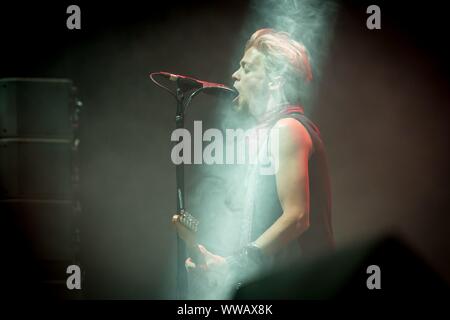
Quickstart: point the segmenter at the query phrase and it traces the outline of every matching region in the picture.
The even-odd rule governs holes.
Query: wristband
[[[237,272],[243,274],[265,267],[269,262],[269,258],[263,253],[262,249],[257,246],[252,242],[247,245],[241,249],[238,253],[233,255],[226,258],[227,263],[232,270]]]

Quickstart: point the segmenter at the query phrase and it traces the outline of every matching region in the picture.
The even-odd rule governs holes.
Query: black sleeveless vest
[[[318,128],[305,115],[300,112],[289,112],[284,114],[280,114],[277,118],[271,121],[269,126],[272,127],[280,118],[293,118],[299,121],[307,130],[311,138],[313,146],[312,153],[310,156],[308,166],[310,201],[310,226],[298,239],[293,241],[280,255],[308,256],[318,254],[324,251],[332,249],[334,245],[331,217],[331,194],[328,168],[324,146]],[[257,174],[257,179],[254,202],[254,209],[252,223],[251,240],[254,241],[278,219],[282,213],[282,208],[278,196],[276,186],[276,176]]]

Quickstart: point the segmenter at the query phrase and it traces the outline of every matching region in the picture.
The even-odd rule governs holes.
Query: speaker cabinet
[[[4,257],[9,262],[4,273],[8,278],[9,290],[19,296],[23,295],[44,298],[70,298],[78,295],[66,288],[66,268],[73,264],[79,264],[80,238],[79,221],[81,210],[78,192],[79,179],[78,147],[80,143],[78,128],[81,103],[77,100],[75,87],[70,79],[42,79],[13,78],[0,80],[0,207],[2,223],[5,228],[2,237]]]

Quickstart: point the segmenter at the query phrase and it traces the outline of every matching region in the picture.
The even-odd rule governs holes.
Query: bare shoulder
[[[297,120],[293,118],[284,118],[279,120],[278,120],[273,128],[278,132],[278,136],[280,149],[281,152],[295,152],[301,150],[305,151],[309,154],[312,149],[312,141],[310,136],[306,128]],[[273,136],[274,132],[270,135]]]

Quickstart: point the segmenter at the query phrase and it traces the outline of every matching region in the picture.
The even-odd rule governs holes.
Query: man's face
[[[235,80],[234,85],[239,94],[235,101],[239,110],[247,110],[252,116],[256,117],[265,112],[269,95],[269,90],[268,81],[264,65],[265,56],[255,48],[251,46],[245,53],[240,63],[240,68],[231,76]]]

